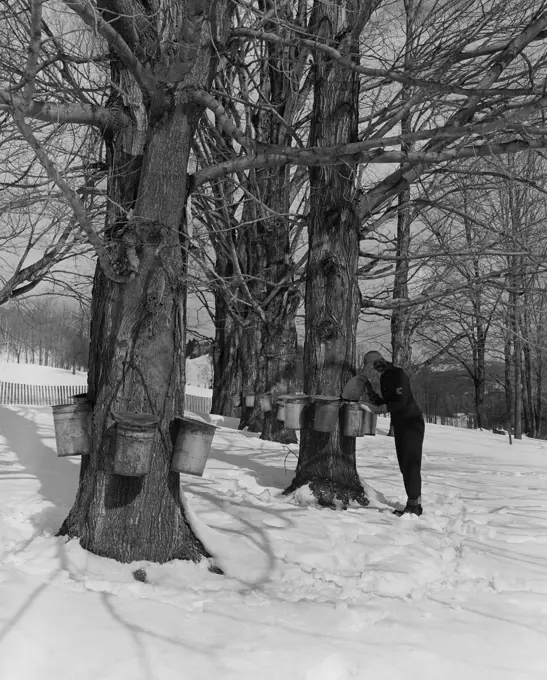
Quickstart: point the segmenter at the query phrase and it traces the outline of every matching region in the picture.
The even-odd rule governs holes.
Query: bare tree
[[[16,62],[5,73],[0,108],[10,115],[18,140],[23,140],[44,169],[49,185],[62,195],[97,256],[92,308],[89,392],[94,402],[93,453],[83,461],[77,499],[62,529],[93,552],[122,560],[199,559],[207,553],[187,523],[180,497],[178,476],[170,471],[173,417],[184,407],[185,301],[189,236],[186,223],[187,195],[218,179],[290,165],[310,167],[309,259],[306,284],[306,388],[309,392],[337,394],[354,369],[355,336],[359,299],[356,281],[360,236],[369,232],[404,188],[419,179],[432,164],[545,146],[541,115],[544,105],[545,56],[539,46],[547,28],[547,8],[537,0],[517,4],[495,0],[486,8],[479,0],[440,1],[415,8],[423,14],[413,76],[404,73],[394,17],[400,6],[382,1],[314,3],[306,33],[279,12],[282,3],[274,3],[271,13],[259,6],[222,1],[63,0],[69,13],[61,30],[72,37],[65,42],[51,25],[40,0],[16,1],[4,10],[28,42],[29,50],[9,58]],[[305,145],[260,143],[230,115],[213,91],[214,77],[232,45],[249,40],[309,49],[313,60],[315,92]],[[97,229],[72,181],[63,173],[68,154],[48,147],[48,132],[71,124],[95,128],[103,141],[107,178],[100,186],[107,207],[104,229]],[[295,486],[317,479],[321,501],[330,503],[329,482],[343,498],[349,492],[362,500],[362,487],[355,468],[354,444],[336,432],[320,442],[310,426],[304,430]],[[150,473],[137,482],[113,474],[114,432],[111,412],[116,409],[153,413],[160,418]],[[224,162],[195,163],[191,151],[199,117],[207,108],[238,145]],[[400,134],[399,125],[405,112],[418,105],[427,112],[416,132]],[[356,168],[359,163],[369,167],[390,164],[383,175],[366,174],[356,196]],[[253,25],[231,28],[233,12],[246,10],[254,14]],[[360,115],[358,92],[366,93],[368,106]],[[79,39],[83,21],[93,39]],[[412,86],[412,95],[405,101],[403,86]],[[256,107],[252,102],[244,104],[247,117]]]

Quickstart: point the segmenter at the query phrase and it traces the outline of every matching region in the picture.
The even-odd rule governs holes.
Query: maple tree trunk
[[[239,250],[244,271],[250,276],[248,286],[263,314],[249,311],[248,324],[242,335],[242,388],[258,394],[272,392],[274,399],[274,409],[264,412],[257,397],[252,408],[243,406],[240,427],[261,433],[261,438],[287,443],[297,443],[294,431],[285,429],[276,416],[275,397],[290,391],[290,382],[295,370],[297,342],[295,317],[300,297],[294,285],[290,259],[290,232],[291,178],[289,169],[284,166],[255,169],[250,176],[249,189],[258,201],[250,205],[243,221],[245,226],[240,233]],[[293,48],[269,42],[265,44],[265,56],[260,67],[260,91],[272,109],[259,109],[251,118],[257,142],[280,146],[290,145],[291,138],[286,127],[291,125],[295,112],[298,91],[294,86],[291,64]],[[271,0],[264,0],[263,11],[272,11],[290,21],[294,19],[291,6],[281,7]],[[264,29],[291,35],[275,21]]]
[[[357,280],[359,244],[359,222],[353,206],[354,190],[354,167],[350,165],[310,168],[310,211],[308,227],[309,251],[305,298],[306,312],[304,358],[304,392],[310,395],[322,394],[338,397],[347,381],[353,376],[355,364],[355,341],[359,307]],[[313,407],[309,407],[305,427],[301,430],[299,458],[295,477],[287,492],[308,484],[320,504],[332,507],[346,507],[350,499],[366,504],[363,487],[356,469],[355,439],[344,435],[339,422],[334,432],[325,433],[314,430],[312,425]],[[317,146],[354,141],[357,137],[359,78],[315,53],[315,84],[310,145]],[[342,34],[354,18],[348,2],[315,2],[313,22],[320,37],[328,41]],[[338,48],[358,55],[358,46],[349,40]]]
[[[239,417],[241,412],[241,367],[240,330],[235,321],[224,294],[220,291],[215,291],[215,338],[213,348],[213,382],[212,413],[232,417]],[[233,271],[227,258],[223,257],[219,249],[217,253],[216,272],[222,278],[233,276]]]
[[[180,497],[179,475],[169,470],[173,445],[172,425],[174,416],[183,413],[185,351],[185,252],[181,245],[179,233],[183,205],[172,178],[185,173],[188,143],[192,128],[192,113],[180,103],[150,137],[140,180],[140,194],[135,206],[135,221],[140,221],[139,274],[131,283],[115,284],[98,267],[93,291],[89,384],[89,396],[94,402],[92,455],[84,460],[78,496],[65,528],[67,534],[79,537],[83,547],[95,553],[122,561],[147,560],[162,562],[176,558],[196,560],[206,552],[186,521]],[[112,410],[154,414],[160,417],[149,474],[136,478],[114,474],[115,428],[111,414]]]
[[[183,413],[185,376],[186,274],[186,252],[183,222],[190,146],[199,112],[181,85],[158,90],[148,102],[137,88],[123,66],[114,56],[112,62],[113,97],[110,106],[125,106],[134,123],[107,139],[109,172],[107,230],[111,255],[121,272],[137,268],[131,281],[122,284],[111,281],[98,265],[93,288],[88,394],[94,403],[91,455],[83,457],[78,493],[74,504],[59,533],[79,538],[83,549],[124,562],[143,560],[163,562],[177,558],[197,561],[208,554],[189,526],[181,500],[179,474],[169,471],[174,441],[173,418]],[[155,414],[159,419],[149,473],[140,477],[121,476],[113,471],[117,434],[111,411],[126,411]],[[107,18],[139,55],[144,48],[143,35],[136,41],[137,18],[125,19],[123,3],[110,2],[109,8],[117,7],[122,16],[114,22],[109,11]],[[169,28],[177,39],[180,24],[190,25],[190,11],[202,12],[198,1],[192,5],[172,3]],[[194,54],[191,86],[208,81],[210,45],[205,45]],[[131,92],[132,97],[117,97],[116,91]],[[199,30],[193,38],[205,35]],[[144,11],[139,4],[142,20]]]

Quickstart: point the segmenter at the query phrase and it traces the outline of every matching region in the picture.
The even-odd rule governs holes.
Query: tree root
[[[295,485],[294,482],[283,492],[286,495],[292,493],[302,486],[307,484],[312,492],[318,504],[323,507],[340,510],[346,510],[351,503],[355,503],[363,507],[369,506],[369,501],[362,486],[349,486],[329,480],[317,478],[313,478],[305,482],[299,483]]]

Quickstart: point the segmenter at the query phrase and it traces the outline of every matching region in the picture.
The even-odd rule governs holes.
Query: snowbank
[[[219,426],[203,479],[181,475],[181,487],[193,526],[226,573],[214,575],[203,566],[177,562],[161,566],[139,563],[124,565],[87,553],[75,542],[53,537],[73,501],[78,481],[79,459],[56,459],[50,408],[0,407],[0,679],[8,680],[254,680],[538,680],[547,676],[547,443],[535,440],[517,441],[512,447],[500,435],[433,425],[427,426],[424,465],[424,516],[397,518],[391,512],[405,499],[386,418],[380,418],[378,436],[358,439],[358,468],[371,500],[370,507],[338,512],[292,501],[281,494],[293,476],[296,448],[262,441],[253,434],[238,432],[232,419],[202,415]],[[149,583],[136,582],[131,573],[138,567],[145,569]]]

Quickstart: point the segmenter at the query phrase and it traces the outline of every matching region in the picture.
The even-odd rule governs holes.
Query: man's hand
[[[374,405],[378,405],[381,400],[379,396],[375,391],[370,381],[366,380],[365,384],[365,388],[367,396],[367,400]]]

